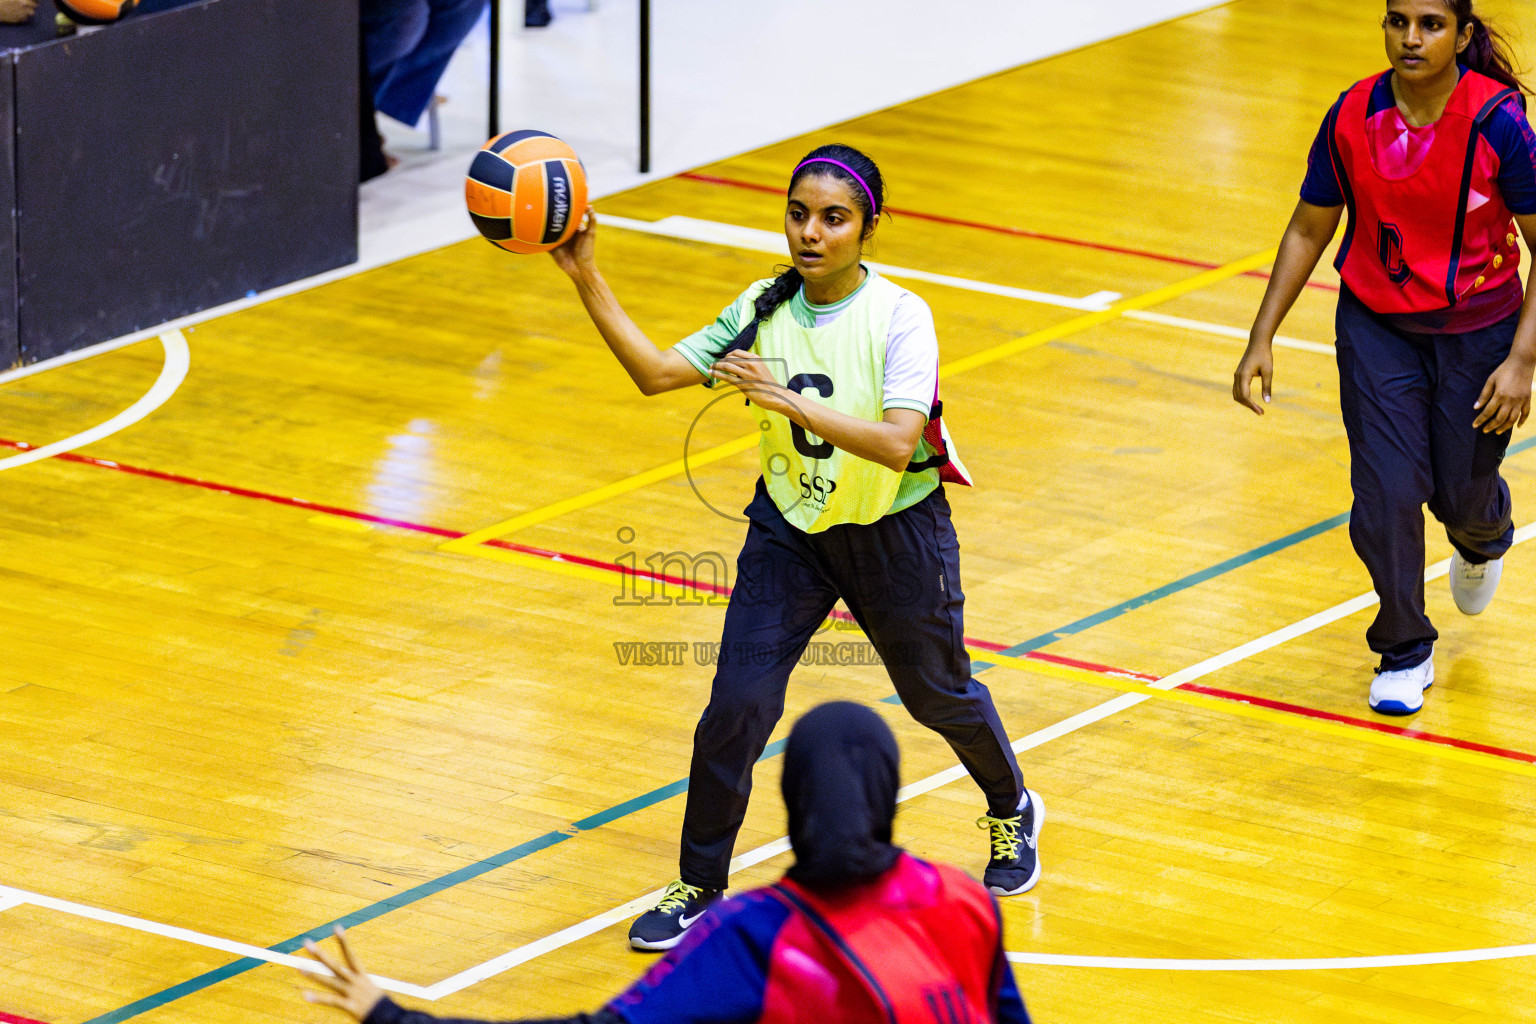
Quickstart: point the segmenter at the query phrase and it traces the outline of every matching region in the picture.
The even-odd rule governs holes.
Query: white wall
[[[658,167],[680,170],[1192,12],[1217,5],[1209,0],[732,0],[653,0],[653,150]]]
[[[653,0],[653,176],[671,174],[979,77],[1218,4],[1204,0]],[[502,129],[537,128],[567,139],[582,157],[595,196],[609,194],[645,180],[638,173],[638,0],[557,0],[551,0],[556,20],[546,29],[522,27],[522,0],[499,0],[506,19],[502,31]],[[363,264],[373,265],[470,237],[474,231],[463,211],[462,180],[473,152],[484,141],[488,38],[483,28],[466,40],[439,89],[451,99],[442,109],[444,149],[428,153],[425,135],[380,119],[391,149],[405,164],[362,189]]]
[[[652,170],[673,173],[999,71],[1216,5],[1209,0],[689,0],[652,0]],[[638,0],[598,0],[590,13],[582,0],[555,0],[556,22],[548,29],[524,30],[518,17],[503,31],[503,126],[537,127],[565,138],[576,146],[605,192],[633,170],[637,153]],[[501,0],[508,16],[522,7],[518,0]]]

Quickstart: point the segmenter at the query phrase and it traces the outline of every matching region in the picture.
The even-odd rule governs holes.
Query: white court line
[[[1122,969],[1205,970],[1211,971],[1314,970],[1427,965],[1515,958],[1536,955],[1536,944],[1422,954],[1303,960],[1194,960],[1093,957],[1054,954],[1010,953],[1008,958],[1016,963]],[[375,979],[383,989],[433,1002],[617,924],[653,906],[663,891],[659,888],[618,907],[513,950],[426,987],[380,978]],[[0,885],[0,912],[25,903],[315,973],[325,970],[313,961],[249,945]],[[1352,599],[1150,684],[1153,688],[1171,690],[1376,604],[1374,591]],[[1066,736],[1153,698],[1133,693],[1119,696],[1013,742],[1012,749],[1020,753]],[[904,802],[966,777],[965,769],[958,765],[900,789],[897,800]],[[732,859],[731,875],[791,850],[788,838],[781,838]],[[1427,583],[1448,574],[1449,559],[1426,568]],[[1520,544],[1536,536],[1536,522],[1516,530],[1513,543]]]
[[[425,250],[410,249],[378,257],[361,259],[356,263],[202,311],[70,353],[0,373],[0,385],[135,344],[167,332],[189,328],[261,304],[341,280],[447,245],[476,237],[466,225],[466,230],[435,242]],[[601,223],[638,232],[766,252],[787,257],[787,244],[782,235],[772,232],[673,215],[655,223],[603,214]],[[1040,303],[1093,312],[1101,311],[1122,297],[1120,293],[1104,290],[1079,299],[1024,289],[1018,289],[874,263],[870,265],[885,274]],[[1125,316],[1220,336],[1246,339],[1248,333],[1227,326],[1134,310]],[[1276,336],[1275,345],[1309,351],[1332,353],[1332,346]]]
[[[435,1001],[628,919],[653,905],[663,890],[659,890],[426,987],[379,978],[380,987],[389,991]],[[28,903],[315,973],[324,972],[314,961],[119,914],[0,886],[0,910]],[[137,421],[169,398],[186,374],[190,359],[184,337],[176,330],[161,336],[167,362],[152,391],[117,417],[72,438],[1,460],[0,469],[75,448]],[[1150,685],[1171,690],[1376,604],[1373,591],[1190,667]],[[1124,694],[1012,743],[1014,751],[1023,752],[1069,734],[1151,699],[1143,694]],[[1116,966],[1132,969],[1141,964],[1223,964],[1219,967],[1165,967],[1188,970],[1326,969],[1319,967],[1235,968],[1240,961],[1144,961],[1114,958],[1062,958],[1059,963],[1092,966]],[[1506,947],[1502,950],[1463,951],[1440,954],[1416,954],[1415,963],[1443,963],[1525,956],[1527,947]],[[965,777],[965,770],[959,765],[901,789],[897,799],[905,801]],[[788,838],[778,839],[732,860],[731,874],[789,851]],[[1427,568],[1426,583],[1448,573],[1449,559]],[[1515,531],[1516,545],[1536,536],[1536,523]],[[1010,954],[1010,958],[1035,957],[1017,962],[1056,963],[1044,954]],[[1356,958],[1385,966],[1382,958]]]
[[[662,893],[658,890],[425,988],[388,979],[377,979],[382,989],[434,1001],[605,929],[649,908]],[[166,362],[154,387],[134,405],[106,422],[70,438],[0,460],[0,470],[26,464],[93,442],[135,423],[167,401],[187,375],[190,354],[180,329],[160,334]],[[119,914],[0,886],[0,910],[29,903],[315,973],[325,971],[313,961]],[[604,215],[602,223],[648,233],[787,254],[783,237],[774,233],[674,216],[654,223]],[[1376,603],[1375,594],[1368,594],[1151,684],[1159,689],[1172,689]],[[1120,296],[1104,291],[1078,299],[872,263],[879,272],[958,288],[1082,310],[1100,311]],[[1019,753],[1069,734],[1152,698],[1127,693],[1012,743]],[[144,340],[147,335],[134,335],[0,375],[0,384]],[[1239,329],[1133,310],[1133,318],[1230,337],[1247,338]],[[338,272],[185,319],[181,322],[201,321],[293,291],[303,290],[350,273]],[[957,766],[902,789],[897,799],[905,801],[965,777],[964,768]],[[790,850],[784,837],[733,859],[731,874]],[[1277,337],[1276,342],[1309,351],[1332,352],[1332,347]],[[1432,566],[1426,580],[1446,574],[1448,561]],[[1516,533],[1516,544],[1530,537],[1535,524]],[[1483,950],[1451,954],[1427,954],[1423,956],[1459,957]]]
[[[28,904],[76,916],[255,959],[296,968],[314,974],[330,974],[329,970],[314,960],[280,953],[247,944],[206,935],[185,929],[0,885],[0,909],[23,904]],[[374,976],[375,982],[385,990],[419,998],[431,998],[424,987]]]
[[[0,471],[15,468],[81,447],[111,435],[141,420],[162,406],[176,391],[189,373],[190,353],[185,337],[178,329],[160,335],[164,356],[162,370],[154,385],[137,401],[107,421],[67,438],[5,458],[0,459]]]
[[[163,341],[165,334],[180,334],[180,329],[209,318],[215,311],[206,313],[189,316],[149,329],[144,330],[0,373],[0,385],[62,367],[158,337]],[[234,309],[256,304],[257,300],[249,299],[224,307],[218,307],[219,315]],[[268,297],[275,298],[276,293],[268,293]]]
[[[663,890],[656,891],[546,937],[527,944],[428,987],[432,999],[442,998],[621,922],[653,905]],[[1172,690],[1379,603],[1374,590],[1149,684],[1153,689]],[[1062,737],[1152,699],[1149,695],[1132,693],[1119,696],[1013,742],[1012,749],[1018,754]],[[900,789],[897,802],[905,801],[966,777],[965,769],[958,765]],[[783,837],[732,860],[730,874],[789,850],[789,840]],[[1463,962],[1444,958],[1491,959],[1529,955],[1524,952],[1482,956],[1496,951],[1483,950],[1436,954],[1417,954],[1427,963]],[[1426,568],[1426,583],[1448,574],[1449,558]],[[1515,531],[1515,545],[1536,536],[1536,522]],[[1074,958],[1096,961],[1086,966],[1128,966],[1132,963],[1109,963],[1115,958]],[[1194,961],[1147,961],[1134,963],[1189,963]],[[1240,961],[1225,961],[1228,970]],[[1009,954],[1011,958],[1037,954]]]
[[[1007,959],[1014,963],[1042,966],[1083,967],[1128,970],[1201,971],[1231,971],[1235,972],[1372,969],[1479,962],[1536,956],[1536,944],[1419,954],[1326,958],[1274,959],[1173,959],[1102,957],[1007,952]]]
[[[114,339],[0,373],[0,385],[77,362],[124,347],[131,344],[150,339],[162,332],[163,328],[156,328],[152,330],[141,332],[118,339]]]
[[[675,215],[653,222],[602,214],[597,224],[665,237],[769,253],[784,260],[789,257],[787,240],[782,233]],[[928,282],[955,288],[1090,312],[1100,312],[1122,297],[1119,293],[1101,292],[1081,299],[1030,290],[1015,288],[874,262],[865,261],[865,265],[884,275]]]
[[[653,222],[602,214],[599,224],[647,234],[770,253],[781,258],[788,258],[787,242],[782,233],[675,215]],[[1087,312],[1102,312],[1123,297],[1120,293],[1103,291],[1079,299],[874,262],[865,262],[868,266],[889,277],[916,280],[943,286]],[[1247,342],[1249,332],[1239,328],[1142,310],[1132,310],[1121,314],[1128,318]],[[1331,345],[1276,335],[1273,343],[1278,347],[1332,355],[1335,349]]]

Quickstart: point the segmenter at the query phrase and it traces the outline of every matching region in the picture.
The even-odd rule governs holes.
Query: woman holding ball
[[[1479,614],[1493,597],[1513,535],[1510,491],[1498,472],[1513,429],[1527,420],[1536,358],[1536,311],[1520,285],[1517,227],[1529,245],[1536,237],[1536,137],[1525,115],[1523,89],[1500,38],[1474,14],[1472,0],[1388,0],[1383,25],[1390,70],[1353,85],[1330,110],[1311,152],[1306,180],[1233,384],[1233,399],[1262,416],[1264,408],[1251,394],[1252,380],[1261,377],[1263,403],[1269,403],[1273,373],[1272,340],[1334,234],[1345,206],[1351,215],[1336,263],[1343,280],[1336,326],[1341,408],[1350,445],[1353,504],[1349,533],[1382,601],[1366,640],[1381,660],[1368,702],[1380,714],[1417,713],[1434,678],[1432,652],[1438,634],[1424,612],[1424,503],[1444,526],[1453,548],[1449,587],[1463,613]]]
[[[746,512],[749,523],[709,701],[696,730],[681,844],[680,876],[629,931],[632,947],[668,950],[726,887],[734,842],[747,810],[753,768],[782,712],[789,674],[808,643],[841,597],[884,661],[899,695],[915,719],[942,734],[986,796],[991,854],[984,881],[996,895],[1013,895],[1034,887],[1040,871],[1036,848],[1045,808],[1025,786],[988,689],[972,678],[963,635],[958,546],[940,477],[966,483],[936,416],[938,348],[931,314],[925,302],[862,265],[863,248],[878,227],[884,182],[872,159],[847,146],[814,149],[791,173],[784,225],[793,264],[777,277],[754,283],[710,326],[663,351],[631,321],[599,273],[594,257],[595,217],[552,256],[574,283],[593,322],[619,362],[645,395],[701,384],[738,389],[767,422],[761,440],[762,476]]]

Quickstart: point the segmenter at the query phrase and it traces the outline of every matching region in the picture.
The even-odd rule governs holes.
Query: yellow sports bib
[[[885,356],[892,315],[902,289],[871,271],[849,309],[825,327],[803,327],[783,303],[759,329],[753,350],[768,362],[771,375],[792,392],[821,402],[846,415],[879,423],[883,418]],[[760,436],[760,453],[767,490],[789,523],[808,533],[819,533],[836,524],[870,524],[890,512],[905,475],[833,447],[782,415],[756,410],[768,426]]]

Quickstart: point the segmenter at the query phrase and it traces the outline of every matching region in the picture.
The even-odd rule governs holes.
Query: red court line
[[[462,532],[410,522],[253,490],[71,453],[63,453],[52,457],[66,461],[103,468],[151,479],[348,518],[369,523],[453,539],[465,536]],[[1179,689],[1309,717],[1536,765],[1536,755],[1466,740],[1353,717],[1188,682]],[[653,581],[694,588],[727,597],[730,588],[668,575],[629,569],[620,564],[498,540],[486,541],[489,545],[555,561],[581,565]],[[1024,653],[1023,658],[1076,668],[1099,674],[1156,683],[1157,677],[1124,669],[1033,651]],[[966,637],[965,642],[974,648],[996,652],[1006,650],[1006,645]],[[36,447],[24,442],[0,439],[0,446],[26,451]],[[12,1018],[0,1012],[0,1024],[41,1024],[19,1018]],[[833,612],[834,616],[844,621],[853,621],[846,612]]]
[[[70,452],[52,456],[63,461],[103,468],[146,478],[350,519],[450,539],[465,537],[463,532],[376,515],[299,499],[81,455]],[[630,568],[621,564],[492,538],[486,545],[549,560],[599,569],[613,573],[728,597],[731,590],[719,584]],[[1120,669],[1030,652],[1023,657],[1069,665],[1096,673],[1151,680],[1156,678]],[[1005,645],[965,638],[966,644],[993,652],[1007,649]],[[25,451],[37,447],[28,443],[0,438],[0,446]],[[845,622],[855,621],[849,613],[834,609],[832,617]]]
[[[1321,720],[1329,721],[1449,747],[1478,752],[1519,762],[1536,764],[1536,755],[1461,739],[1339,714],[1322,710],[1187,682],[1179,688],[1225,699]]]
[[[0,1011],[0,1024],[45,1024],[42,1022]]]
[[[465,536],[459,532],[315,503],[302,499],[286,497],[115,462],[83,456],[70,452],[52,456],[63,461],[85,464],[152,479],[319,512],[385,526],[426,533],[452,539]],[[27,443],[0,439],[0,445],[24,451],[37,447]]]
[[[1154,260],[1204,270],[1220,269],[1220,264],[1148,251],[1039,232],[1008,226],[968,220],[892,206],[887,206],[887,210],[898,215],[931,222],[980,230],[1106,252]],[[779,195],[785,194],[782,189],[751,182],[693,172],[683,172],[676,177],[707,184],[725,186]],[[1309,280],[1307,287],[1334,292],[1339,292],[1338,286]],[[1268,279],[1270,274],[1256,270],[1243,275]]]
[[[1160,677],[1126,669],[1094,663],[1038,651],[1025,652],[1023,657],[1108,676],[1122,677],[1146,683],[1156,683]],[[999,651],[1007,649],[1000,645],[994,648],[989,644],[982,644],[972,641],[971,645]]]

